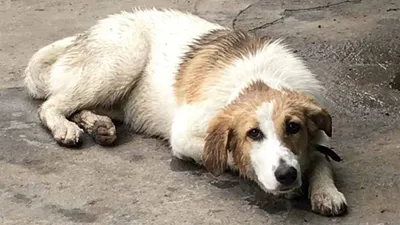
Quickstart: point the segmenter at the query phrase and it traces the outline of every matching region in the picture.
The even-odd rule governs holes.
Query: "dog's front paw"
[[[311,197],[310,199],[311,201],[312,211],[327,216],[338,216],[344,214],[347,210],[347,203],[345,198],[344,195],[335,188],[331,188],[326,190],[316,191],[315,193],[311,193]]]

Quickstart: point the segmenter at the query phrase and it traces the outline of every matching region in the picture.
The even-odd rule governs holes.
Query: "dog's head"
[[[301,175],[307,167],[311,157],[312,145],[319,132],[324,131],[328,137],[332,134],[331,117],[327,111],[319,106],[310,98],[303,94],[288,90],[282,91],[270,88],[264,84],[259,82],[251,85],[247,88],[229,105],[217,115],[213,119],[209,124],[203,156],[204,164],[208,171],[217,176],[221,174],[229,165],[238,169],[241,175],[254,180],[267,192],[276,193],[281,193],[290,191],[301,186]]]

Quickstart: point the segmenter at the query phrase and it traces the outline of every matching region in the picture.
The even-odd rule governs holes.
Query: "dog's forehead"
[[[275,133],[282,129],[282,126],[284,126],[286,120],[291,120],[296,119],[294,120],[300,121],[304,120],[305,115],[304,114],[304,108],[300,101],[290,100],[292,99],[281,101],[281,99],[272,99],[274,100],[264,102],[257,107],[256,112],[256,119],[259,126],[261,130]]]
[[[273,120],[274,112],[274,107],[275,101],[273,100],[271,101],[266,101],[262,103],[261,104],[261,105],[257,107],[256,112],[256,116],[259,123],[269,122],[269,121]]]
[[[263,131],[265,136],[269,139],[276,138],[276,132],[274,118],[274,106],[275,102],[274,100],[272,101],[268,101],[264,102],[257,108],[256,115],[259,124],[259,128]]]
[[[286,117],[297,116],[302,116],[305,112],[308,107],[311,107],[312,103],[305,97],[299,93],[293,93],[293,92],[289,94],[285,92],[281,92],[281,95],[276,96],[272,100],[263,102],[258,106],[256,111],[257,117],[261,121],[266,118],[275,120],[281,118]]]

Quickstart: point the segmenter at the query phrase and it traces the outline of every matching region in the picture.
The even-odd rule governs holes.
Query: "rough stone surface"
[[[97,0],[37,0],[33,1],[13,0],[0,0],[0,224],[251,224],[399,224],[400,180],[400,103],[400,61],[400,0],[328,0],[306,1],[291,0],[283,1],[265,0],[261,1],[247,0],[179,0],[169,1],[149,0],[119,1]],[[349,211],[346,216],[335,218],[322,217],[311,212],[307,199],[291,201],[265,196],[255,185],[228,174],[217,179],[212,177],[201,168],[173,159],[165,143],[159,140],[129,133],[123,128],[119,129],[119,146],[111,148],[104,148],[96,145],[88,138],[81,150],[70,150],[57,146],[38,121],[36,112],[39,103],[28,98],[22,87],[21,74],[32,54],[41,47],[58,39],[86,29],[99,19],[121,10],[128,10],[136,6],[146,6],[167,7],[189,11],[209,20],[240,29],[249,30],[275,38],[283,38],[308,64],[311,69],[320,76],[328,90],[328,105],[334,117],[334,147],[345,160],[335,164],[337,184],[348,198]]]

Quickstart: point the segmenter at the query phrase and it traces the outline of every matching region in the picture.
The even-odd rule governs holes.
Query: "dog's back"
[[[59,58],[67,53],[72,54],[77,51],[85,51],[81,48],[79,49],[73,47],[89,44],[88,48],[92,51],[101,51],[108,46],[102,44],[102,39],[108,42],[113,41],[117,42],[122,38],[120,34],[125,34],[141,32],[150,43],[151,47],[151,56],[147,65],[157,65],[146,69],[153,73],[160,74],[156,70],[162,67],[164,74],[170,74],[171,70],[177,70],[180,62],[176,60],[187,50],[187,47],[193,39],[212,29],[221,29],[222,27],[218,25],[210,23],[193,15],[171,10],[137,10],[131,13],[124,12],[110,16],[101,20],[87,32],[74,35],[54,42],[42,48],[33,55],[25,71],[25,83],[29,92],[34,98],[43,99],[51,94],[50,80],[52,79],[50,75],[54,64],[58,61]],[[125,48],[134,48],[136,43],[132,43]],[[92,36],[89,41],[87,36]]]

